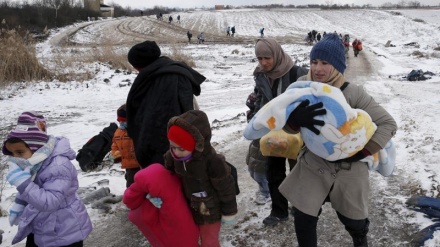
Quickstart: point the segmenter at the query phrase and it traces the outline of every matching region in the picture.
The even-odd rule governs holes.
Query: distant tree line
[[[83,0],[35,0],[30,3],[28,1],[18,2],[11,2],[7,0],[0,0],[0,21],[1,29],[29,30],[33,32],[40,32],[47,28],[61,27],[69,25],[79,21],[86,21],[91,17],[96,18],[100,18],[100,13],[84,8]],[[176,10],[177,9],[169,8],[155,7],[152,9],[139,9],[125,8],[114,3],[114,17],[129,16],[141,16],[141,12],[144,15],[166,14]]]
[[[62,27],[80,21],[84,21],[91,17],[96,18],[100,17],[100,13],[84,8],[83,0],[33,0],[31,4],[26,0],[19,2],[11,2],[8,0],[0,0],[0,18],[1,30],[8,29],[15,29],[30,30],[34,32],[40,32],[46,28]],[[331,0],[327,0],[325,4],[287,5],[280,4],[258,5],[249,5],[239,6],[225,5],[225,9],[246,8],[262,9],[285,8],[308,8],[331,9],[346,9],[369,8],[377,8],[369,4],[362,5],[348,4],[343,5],[339,4],[334,4]],[[172,12],[190,10],[188,9],[181,9],[156,6],[150,9],[140,9],[127,7],[123,7],[117,4],[113,4],[114,12],[114,17],[147,15],[168,14]],[[389,2],[382,4],[379,8],[413,8],[426,7],[421,5],[419,1],[410,1],[400,0],[396,5]],[[205,7],[201,9],[214,9]]]
[[[431,7],[429,6],[422,6],[419,1],[410,1],[400,0],[398,3],[394,4],[390,2],[387,2],[377,7],[370,4],[359,5],[351,4],[352,5],[346,4],[335,4],[330,0],[323,4],[316,4],[294,5],[273,4],[263,5],[246,5],[238,7],[240,8],[253,8],[262,9],[285,8],[306,8],[329,9],[353,9],[368,8],[366,9],[373,8],[408,8]],[[233,7],[228,4],[225,8],[232,9]],[[440,7],[440,3],[439,5],[436,7]]]

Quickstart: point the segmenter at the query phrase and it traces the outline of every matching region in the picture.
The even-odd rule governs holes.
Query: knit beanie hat
[[[125,122],[127,121],[126,116],[127,118],[126,109],[126,104],[124,104],[118,108],[117,111],[117,121],[120,122]]]
[[[181,147],[188,151],[192,152],[195,148],[195,143],[196,143],[194,138],[191,134],[181,127],[176,125],[172,125],[169,129],[167,135],[169,140],[173,141],[174,142]]]
[[[346,67],[345,50],[341,41],[338,35],[334,34],[327,34],[323,39],[315,44],[312,49],[310,55],[311,60],[317,59],[324,60],[331,64],[337,70],[342,74],[344,73]]]
[[[128,60],[129,62],[133,67],[142,69],[143,68],[154,62],[156,59],[160,57],[161,53],[161,51],[155,41],[146,41],[135,45],[129,50],[128,55]]]
[[[49,138],[46,132],[46,121],[43,115],[34,112],[23,112],[19,117],[17,122],[17,126],[8,134],[6,140],[3,144],[2,150],[3,154],[8,155],[12,155],[12,153],[7,150],[5,146],[6,141],[11,138],[18,138],[24,141],[28,145],[32,152],[34,152],[46,144]]]

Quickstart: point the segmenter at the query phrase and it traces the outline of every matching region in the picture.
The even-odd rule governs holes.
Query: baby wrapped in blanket
[[[261,109],[258,112],[251,120],[245,129],[244,133],[244,137],[251,140],[260,138],[271,130],[279,130],[283,128],[289,116],[302,101],[309,100],[311,105],[321,102],[323,103],[323,107],[328,112],[324,115],[314,117],[318,120],[322,120],[325,124],[322,126],[315,126],[320,132],[319,136],[307,128],[300,128],[300,132],[306,146],[315,154],[329,161],[334,161],[350,157],[362,149],[375,132],[377,127],[372,121],[369,115],[364,110],[351,108],[340,89],[320,82],[302,81],[291,84],[284,93],[273,99]],[[363,161],[368,162],[370,168],[377,170],[381,160],[376,153],[376,156],[367,157]],[[389,157],[384,153],[387,158],[382,157],[382,161],[389,165],[389,159],[394,160],[394,157]],[[392,168],[380,173],[385,176],[390,175],[393,169]],[[391,144],[389,146],[395,147]]]

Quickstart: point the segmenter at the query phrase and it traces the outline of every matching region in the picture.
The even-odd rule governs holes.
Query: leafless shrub
[[[89,62],[98,61],[104,63],[109,64],[112,69],[122,69],[127,70],[132,72],[133,68],[130,64],[127,59],[127,54],[125,53],[123,54],[118,52],[114,47],[114,46],[109,45],[107,46],[105,45],[98,48],[93,49],[92,59],[92,61]]]
[[[13,32],[2,33],[0,37],[0,87],[3,87],[12,82],[23,81],[31,81],[51,78],[52,77],[51,73],[40,64],[36,56],[35,47],[28,38],[28,41],[17,33]]]
[[[399,12],[395,11],[390,11],[391,14],[394,15],[398,16],[403,15]]]
[[[94,78],[101,68],[100,64],[103,64],[112,69],[120,69],[130,71],[134,70],[132,66],[128,63],[126,52],[119,51],[115,46],[103,44],[102,45],[89,48],[85,51],[84,48],[78,47],[65,47],[58,50],[53,50],[53,54],[47,58],[46,64],[55,75],[56,79],[63,82],[68,81],[85,81]]]
[[[421,19],[415,18],[417,19],[413,19],[413,21],[423,23],[425,23],[425,21]]]
[[[7,180],[5,178],[7,171],[8,173],[8,168],[6,164],[0,164],[0,196],[0,202],[3,194],[3,192],[7,184]],[[1,213],[1,207],[0,210],[0,216],[2,216]]]
[[[414,51],[412,54],[412,56],[415,56],[420,58],[425,56],[422,52],[417,50],[418,51]]]
[[[231,54],[239,54],[239,50],[237,49],[233,49],[235,50],[232,50]]]
[[[171,54],[169,54],[169,57],[174,60],[182,62],[191,67],[194,68],[196,67],[196,64],[191,56],[183,52],[181,48],[177,45],[173,45],[171,48]]]
[[[435,58],[440,58],[440,53],[436,52],[432,52],[430,55],[430,57]],[[439,52],[440,50],[440,49],[438,50]]]

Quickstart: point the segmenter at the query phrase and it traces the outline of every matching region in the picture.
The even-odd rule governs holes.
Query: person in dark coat
[[[316,30],[312,30],[311,35],[312,33],[312,43],[316,42],[316,38],[317,32]]]
[[[144,168],[153,163],[164,163],[163,156],[169,148],[169,143],[167,137],[167,124],[171,117],[179,115],[189,110],[193,110],[196,104],[194,95],[197,96],[201,94],[201,84],[206,78],[192,68],[181,62],[175,61],[165,56],[161,56],[161,50],[154,41],[146,41],[133,46],[128,53],[128,60],[133,67],[137,69],[139,73],[134,82],[128,94],[126,105],[127,109],[127,127],[128,135],[133,139],[136,158],[141,166]]]
[[[187,35],[188,39],[188,43],[191,43],[192,34],[191,31],[188,30]]]
[[[301,76],[306,75],[308,70],[295,65],[291,58],[282,48],[276,40],[269,38],[257,39],[255,47],[255,54],[260,64],[254,69],[254,78],[257,90],[257,97],[255,105],[255,113],[271,100],[284,92],[289,85],[297,80]],[[288,219],[288,200],[279,192],[278,187],[286,176],[286,158],[268,156],[266,160],[267,172],[267,178],[270,194],[272,201],[272,206],[270,215],[263,220],[263,224],[272,226]],[[297,161],[295,160],[288,160],[291,170]]]
[[[264,38],[264,28],[261,28],[259,32],[260,33],[260,37],[263,38]]]

